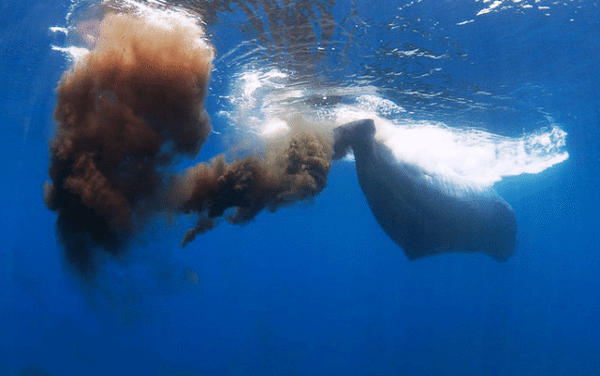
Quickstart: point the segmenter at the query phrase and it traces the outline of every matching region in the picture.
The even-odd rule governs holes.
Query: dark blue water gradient
[[[593,2],[533,3],[534,9],[507,2],[489,13],[475,16],[492,2],[421,1],[407,4],[382,1],[306,2],[321,21],[293,15],[294,2],[233,3],[207,11],[207,29],[218,51],[208,108],[211,114],[230,110],[231,75],[249,66],[275,66],[294,75],[293,85],[315,87],[314,94],[338,87],[376,86],[382,96],[409,110],[405,116],[456,125],[469,124],[512,137],[547,125],[548,115],[568,133],[569,160],[537,175],[515,177],[496,186],[515,210],[519,223],[519,248],[506,263],[498,263],[482,255],[448,255],[409,262],[373,219],[349,162],[333,166],[328,188],[312,203],[261,215],[245,227],[220,226],[182,251],[178,247],[183,225],[158,234],[152,226],[144,237],[151,240],[135,249],[127,263],[109,262],[97,290],[82,287],[64,268],[54,231],[54,215],[43,206],[41,189],[48,164],[47,142],[53,135],[54,88],[67,62],[49,46],[65,43],[60,34],[48,32],[50,26],[64,26],[69,3],[26,1],[1,4],[0,108],[4,132],[0,149],[1,192],[0,325],[0,374],[18,375],[31,364],[38,374],[65,375],[342,375],[599,375],[600,258],[599,253],[600,96],[597,91],[600,61],[600,8]],[[215,131],[199,158],[204,159],[221,150],[230,126],[223,117],[213,116]],[[263,27],[280,7],[288,10],[281,40]],[[289,35],[307,19],[317,33],[291,43]],[[241,7],[245,4],[254,10],[264,30],[260,31]],[[316,106],[328,106],[316,96],[305,100]],[[198,284],[190,283],[189,270],[198,276]]]

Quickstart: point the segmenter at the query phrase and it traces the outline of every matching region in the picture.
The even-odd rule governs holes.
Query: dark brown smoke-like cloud
[[[92,276],[107,255],[117,258],[125,253],[146,222],[159,212],[197,213],[199,220],[183,239],[182,246],[216,225],[215,220],[229,212],[228,221],[235,224],[247,223],[265,208],[273,211],[282,206],[313,197],[325,187],[330,166],[331,141],[326,132],[293,129],[286,139],[273,142],[264,154],[228,163],[223,156],[216,157],[210,164],[202,163],[188,170],[184,176],[175,177],[171,167],[179,156],[195,157],[212,130],[204,108],[214,51],[202,41],[202,29],[195,25],[122,13],[108,15],[100,23],[94,49],[64,75],[58,87],[58,99],[54,115],[58,128],[49,148],[51,152],[49,174],[51,181],[45,185],[45,200],[48,207],[57,212],[57,229],[67,263],[84,277]]]
[[[161,201],[160,195],[164,188],[170,162],[179,155],[196,156],[211,130],[208,118],[203,109],[212,64],[213,50],[199,41],[199,27],[174,23],[160,24],[140,16],[124,14],[112,14],[105,17],[100,25],[95,49],[63,76],[58,88],[58,99],[54,115],[58,128],[50,147],[51,157],[49,172],[51,182],[45,186],[45,200],[48,207],[58,213],[57,228],[67,261],[85,275],[94,272],[98,247],[116,257],[126,249],[131,238]]]
[[[272,150],[263,158],[253,156],[228,164],[222,155],[215,158],[211,164],[201,164],[189,169],[183,178],[179,179],[174,191],[178,199],[182,201],[177,205],[178,209],[186,213],[194,212],[200,216],[195,227],[188,231],[182,243],[183,246],[199,235],[215,227],[214,219],[223,215],[227,209],[233,208],[234,212],[226,219],[233,224],[244,224],[251,220],[261,211],[267,207],[272,213],[279,207],[289,205],[301,200],[309,199],[315,196],[325,188],[331,164],[331,140],[324,134],[299,131],[273,145]]]

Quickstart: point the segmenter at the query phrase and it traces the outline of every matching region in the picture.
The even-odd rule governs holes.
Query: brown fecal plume
[[[213,50],[205,44],[199,43],[199,28],[173,23],[167,26],[154,24],[144,17],[125,14],[113,14],[105,17],[100,25],[95,48],[62,77],[58,90],[58,99],[54,115],[58,128],[50,147],[51,159],[49,174],[52,181],[45,186],[45,199],[47,206],[58,213],[57,228],[67,261],[85,275],[94,271],[97,247],[117,256],[126,249],[129,241],[160,201],[159,193],[164,189],[169,163],[178,155],[194,157],[212,129],[203,108],[212,64]]]
[[[194,158],[212,130],[204,107],[214,51],[202,41],[202,30],[199,26],[176,22],[157,22],[143,16],[122,13],[108,15],[100,23],[94,49],[64,75],[58,87],[58,99],[54,115],[58,128],[50,146],[51,156],[49,172],[51,180],[45,187],[45,200],[48,207],[58,213],[57,229],[67,263],[82,277],[93,277],[106,256],[121,259],[150,218],[160,212],[198,214],[198,223],[183,237],[182,246],[214,227],[218,218],[224,216],[233,224],[247,223],[265,208],[273,212],[280,207],[312,198],[325,188],[331,162],[331,134],[316,127],[295,127],[284,138],[271,142],[264,153],[228,163],[222,155],[213,159],[210,164],[201,163],[177,177],[171,168],[180,156]]]
[[[314,197],[325,188],[331,165],[331,140],[325,133],[300,131],[278,142],[273,143],[267,155],[262,158],[253,156],[228,164],[222,155],[215,158],[211,164],[201,164],[189,169],[183,178],[179,179],[174,191],[180,202],[177,206],[178,210],[188,213],[195,212],[200,216],[196,226],[188,231],[182,243],[182,247],[199,235],[215,227],[214,219],[223,216],[226,210],[232,208],[234,212],[226,219],[233,224],[245,224],[266,208],[272,212],[283,206]]]

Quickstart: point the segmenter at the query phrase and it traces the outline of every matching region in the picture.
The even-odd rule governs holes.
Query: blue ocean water
[[[222,223],[184,248],[178,246],[188,223],[151,223],[126,258],[106,261],[93,286],[82,282],[66,267],[55,230],[56,214],[44,206],[42,185],[48,180],[49,144],[56,130],[52,116],[58,80],[73,62],[60,50],[74,43],[69,35],[51,28],[68,28],[89,16],[97,1],[15,1],[0,3],[0,104],[4,135],[0,149],[1,182],[0,335],[0,374],[29,375],[600,375],[600,300],[599,211],[600,131],[600,6],[594,1],[333,1],[262,1],[191,1],[178,4],[201,15],[216,55],[207,105],[214,131],[196,159],[207,160],[242,138],[258,142],[266,135],[263,124],[276,124],[283,113],[295,111],[314,118],[347,119],[361,115],[377,116],[381,123],[404,129],[454,129],[466,138],[434,148],[449,160],[456,148],[467,154],[469,144],[484,148],[499,137],[510,143],[557,128],[566,133],[566,145],[554,154],[552,141],[534,143],[529,152],[478,159],[475,179],[486,179],[515,210],[519,227],[517,251],[502,264],[482,254],[450,254],[410,261],[377,224],[361,191],[352,160],[334,163],[326,189],[311,202],[263,213],[243,227]],[[569,158],[551,164],[546,157],[566,152]],[[470,130],[487,132],[477,139]]]

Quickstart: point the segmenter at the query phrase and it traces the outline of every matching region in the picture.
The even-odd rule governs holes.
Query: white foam
[[[73,62],[79,62],[90,52],[89,49],[82,47],[77,47],[73,46],[67,47],[61,47],[52,45],[51,47],[53,51],[58,51],[66,55],[69,60]]]
[[[334,93],[348,98],[348,103],[320,108],[302,106],[302,100],[285,101],[289,98],[303,99],[315,94],[315,90],[307,86],[289,85],[289,75],[275,69],[254,70],[248,69],[239,74],[233,84],[230,99],[233,108],[227,117],[236,124],[236,128],[267,138],[287,132],[289,128],[285,114],[300,113],[311,120],[326,120],[341,124],[360,119],[369,118],[374,120],[377,128],[376,138],[389,147],[398,160],[419,166],[427,174],[444,183],[448,190],[486,190],[505,177],[526,174],[536,174],[567,159],[569,154],[565,151],[567,134],[549,119],[547,128],[517,137],[507,137],[472,128],[449,127],[445,124],[436,122],[412,121],[404,108],[389,100],[381,97],[371,86],[366,91],[360,88],[327,88],[321,98]]]
[[[392,151],[398,159],[420,166],[426,173],[468,182],[481,187],[490,187],[504,177],[525,174],[536,174],[568,158],[568,153],[564,150],[566,133],[556,126],[514,138],[500,136],[480,130],[455,128],[448,127],[443,124],[427,123],[417,123],[413,125],[396,126],[380,122],[378,128],[391,128],[384,132],[380,132],[382,140]]]
[[[117,2],[112,2],[106,1],[99,1],[99,4],[105,4],[113,9],[142,17],[147,21],[158,27],[166,30],[170,30],[175,27],[186,30],[188,34],[194,36],[194,42],[198,47],[212,50],[214,56],[214,50],[206,38],[202,21],[198,15],[184,9],[168,5],[168,3],[160,0],[150,0],[145,3],[133,0],[124,0]],[[63,52],[71,61],[78,62],[89,52],[89,49],[81,46],[72,45],[63,47],[57,46],[52,46],[53,50]],[[73,1],[66,19],[70,26],[69,28],[55,26],[48,28],[53,32],[61,32],[68,36],[70,29],[77,26],[71,19],[74,12],[80,7],[88,7],[91,5],[81,1]],[[84,38],[91,41],[88,47],[93,45],[95,35],[85,35]]]
[[[290,128],[286,121],[278,118],[271,118],[266,120],[263,127],[262,126],[261,135],[262,137],[267,138],[279,136],[287,133],[290,129]]]
[[[68,28],[63,27],[59,27],[55,26],[56,27],[51,27],[48,29],[52,32],[57,33],[55,32],[60,32],[66,35],[68,34]]]
[[[501,5],[503,1],[497,0],[496,0],[486,8],[485,8],[481,10],[476,14],[477,16],[482,15],[488,13],[492,11],[496,8]],[[485,0],[484,1],[484,3],[490,2]]]
[[[378,113],[371,112],[368,107],[354,106],[340,106],[334,110],[335,123],[340,124],[364,118],[370,118],[374,120],[377,129],[376,138],[390,148],[398,160],[416,165],[423,169],[425,173],[474,187],[487,188],[500,181],[505,177],[526,174],[536,174],[568,159],[568,154],[565,150],[567,133],[549,119],[548,127],[517,137],[506,137],[476,129],[450,127],[442,123],[409,120],[405,118],[391,120]]]
[[[199,47],[212,49],[212,47],[205,37],[205,33],[203,27],[203,23],[199,15],[193,13],[185,9],[173,6],[169,6],[166,2],[154,0],[155,1],[147,1],[148,5],[142,2],[134,0],[122,0],[119,5],[119,9],[142,17],[146,20],[150,22],[155,26],[169,30],[175,27],[189,30],[189,34],[197,37],[195,40]]]

